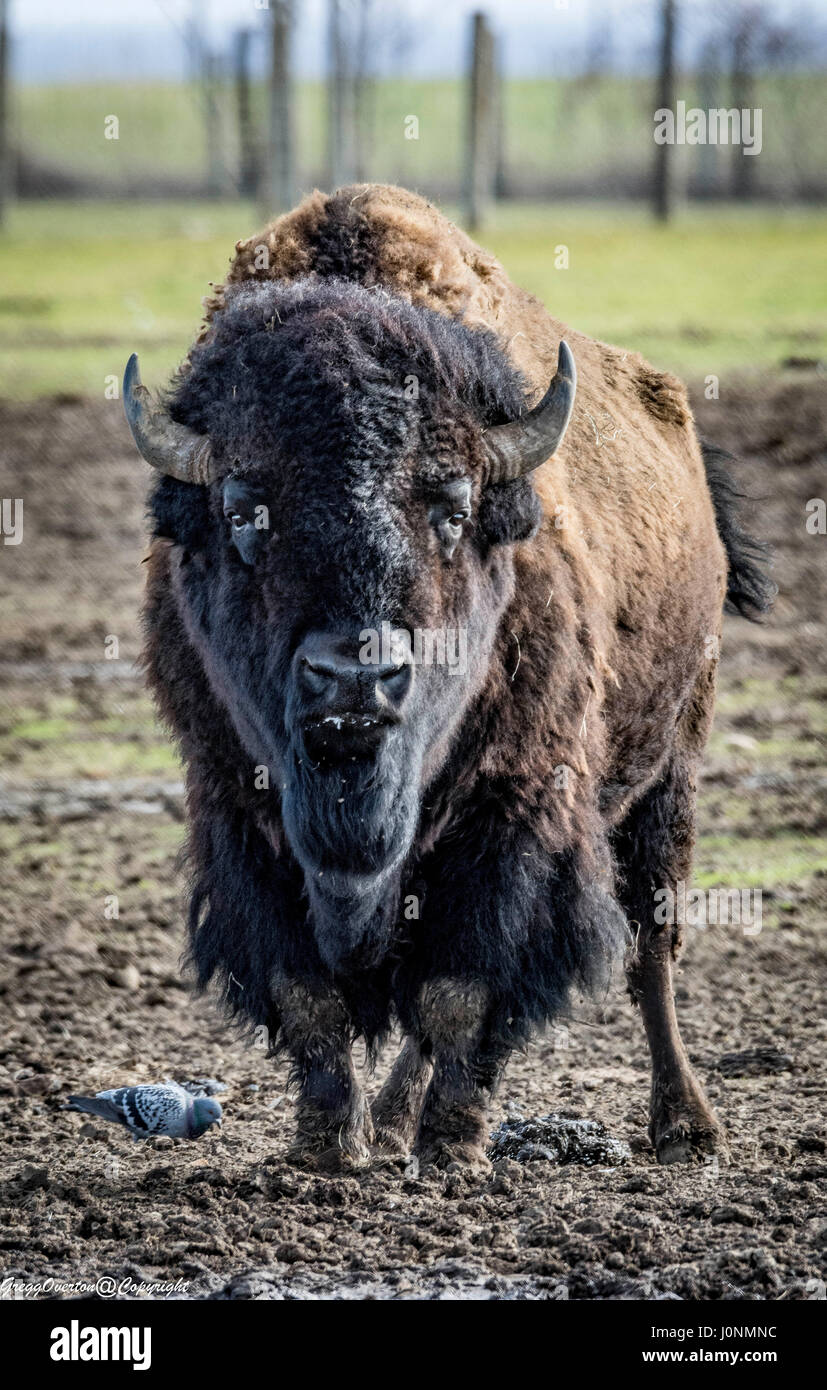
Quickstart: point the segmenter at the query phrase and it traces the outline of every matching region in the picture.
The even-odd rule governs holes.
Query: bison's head
[[[125,403],[133,434],[144,457],[164,474],[152,500],[156,533],[174,541],[171,578],[183,627],[250,763],[238,772],[260,787],[264,813],[281,825],[305,876],[319,948],[332,966],[380,944],[395,904],[402,869],[415,841],[424,792],[446,761],[458,723],[487,679],[498,625],[513,591],[512,543],[530,536],[540,522],[540,506],[526,474],[554,452],[566,428],[574,396],[574,362],[562,344],[558,374],[539,408],[526,409],[525,385],[490,335],[349,281],[305,281],[248,286],[231,294],[163,409],[152,405],[131,359],[125,382]],[[210,729],[204,728],[204,756],[209,757]]]

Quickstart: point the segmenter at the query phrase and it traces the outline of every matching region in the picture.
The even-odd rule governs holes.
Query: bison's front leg
[[[441,977],[425,984],[419,1002],[423,1052],[433,1058],[433,1076],[426,1094],[415,1145],[420,1162],[446,1168],[455,1165],[475,1171],[490,1167],[486,1152],[488,1107],[510,1050],[487,1039],[485,1025],[488,1003],[487,991],[482,984]]]
[[[288,1154],[289,1162],[326,1171],[335,1171],[360,1166],[367,1161],[373,1134],[369,1111],[355,1074],[351,1053],[351,1024],[344,1002],[334,989],[292,981],[276,992],[283,1037],[293,1063],[293,1076],[299,1087],[296,1136]]]

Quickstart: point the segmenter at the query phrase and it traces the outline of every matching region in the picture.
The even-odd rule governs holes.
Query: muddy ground
[[[385,1167],[347,1178],[307,1177],[284,1163],[292,1110],[285,1070],[229,1033],[214,1002],[191,998],[180,971],[183,884],[175,860],[183,835],[181,774],[173,752],[155,723],[136,668],[145,475],[127,439],[118,404],[64,400],[0,407],[4,460],[0,496],[24,498],[24,543],[0,548],[0,756],[0,842],[3,852],[0,1083],[1,1268],[14,1281],[182,1281],[178,1293],[216,1298],[793,1299],[824,1297],[827,1232],[823,985],[827,847],[825,843],[825,538],[805,532],[805,502],[824,493],[827,417],[823,378],[793,375],[727,387],[720,402],[696,401],[703,434],[743,455],[741,478],[760,501],[758,525],[776,547],[780,592],[775,617],[765,630],[727,619],[719,710],[702,787],[697,881],[703,885],[762,889],[763,921],[758,935],[730,925],[691,930],[676,988],[687,1046],[731,1137],[732,1161],[695,1168],[658,1168],[646,1138],[648,1065],[642,1030],[619,981],[603,1003],[578,1003],[571,1018],[512,1062],[492,1115],[564,1113],[599,1120],[631,1149],[628,1162],[609,1168],[504,1160],[484,1180]],[[134,1145],[126,1134],[59,1109],[67,1093],[167,1077],[217,1077],[226,1084],[224,1129],[193,1144],[163,1139]]]

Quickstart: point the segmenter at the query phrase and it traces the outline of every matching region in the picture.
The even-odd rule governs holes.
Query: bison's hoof
[[[449,1173],[463,1173],[469,1176],[484,1177],[491,1173],[492,1165],[481,1144],[470,1142],[466,1143],[456,1142],[435,1141],[417,1148],[416,1152],[419,1159],[421,1168],[433,1167]]]
[[[713,1154],[725,1158],[728,1153],[725,1132],[710,1111],[670,1117],[668,1121],[653,1126],[652,1138],[659,1164],[688,1163],[707,1163]]]
[[[377,1125],[375,1131],[375,1138],[373,1148],[376,1157],[390,1159],[406,1159],[410,1158],[411,1144],[398,1131],[392,1128]]]
[[[346,1148],[336,1143],[324,1148],[313,1147],[298,1141],[292,1145],[287,1154],[287,1162],[306,1171],[321,1173],[331,1175],[353,1173],[362,1169],[369,1163],[370,1153],[367,1147],[362,1145],[353,1145]]]

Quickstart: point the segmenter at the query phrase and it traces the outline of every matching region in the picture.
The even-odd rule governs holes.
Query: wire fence
[[[249,136],[239,116],[239,93],[231,77],[219,75],[209,82],[99,83],[23,87],[14,94],[12,143],[18,197],[228,197],[255,190],[264,170],[267,97],[264,81],[249,84]],[[495,192],[505,198],[544,198],[564,196],[645,197],[651,185],[654,152],[653,83],[648,79],[610,75],[514,80],[502,83]],[[373,82],[367,99],[360,147],[351,172],[356,179],[397,182],[443,198],[457,196],[463,188],[466,132],[466,92],[461,80],[379,80]],[[760,74],[754,80],[752,107],[760,112],[760,156],[755,158],[749,192],[755,198],[819,200],[827,196],[827,130],[822,119],[824,82],[820,73]],[[691,197],[739,196],[739,163],[751,157],[730,143],[677,144],[672,156],[676,188]],[[327,185],[330,177],[325,83],[305,80],[295,86],[296,169],[299,188]],[[687,74],[676,85],[687,111],[731,107],[725,84],[711,85],[708,74]]]
[[[10,80],[8,147],[13,189],[19,197],[194,198],[268,197],[274,190],[275,139],[291,185],[283,194],[354,180],[397,182],[445,200],[481,194],[502,198],[649,197],[655,179],[657,111],[663,91],[662,25],[676,32],[668,87],[678,120],[668,157],[671,188],[678,197],[817,201],[827,197],[827,130],[823,118],[827,35],[805,11],[782,25],[768,4],[674,0],[627,0],[618,18],[609,0],[594,10],[593,28],[580,50],[562,50],[549,10],[538,24],[536,77],[503,76],[516,31],[510,22],[497,28],[480,12],[466,31],[461,76],[429,77],[425,57],[439,64],[433,20],[406,29],[401,8],[374,0],[328,0],[317,16],[318,79],[290,74],[305,13],[290,0],[273,0],[244,26],[206,32],[198,5],[186,25],[160,0],[166,61],[158,70],[179,73],[177,79],[129,80],[118,78],[42,83]],[[738,129],[748,118],[751,147]],[[629,54],[629,31],[639,46]]]

